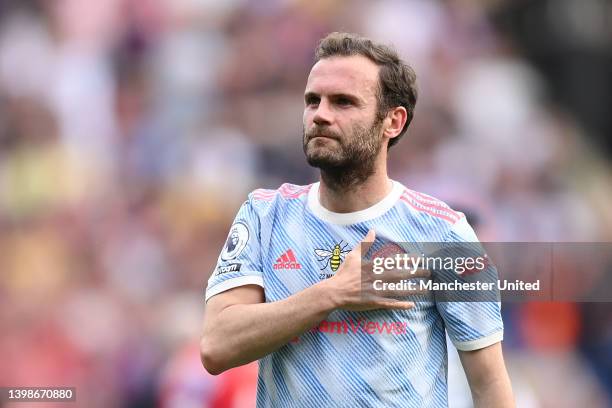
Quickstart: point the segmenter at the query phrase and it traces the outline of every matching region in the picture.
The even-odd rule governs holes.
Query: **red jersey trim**
[[[443,219],[453,224],[457,222],[463,216],[459,213],[454,211],[444,203],[429,196],[406,189],[400,198],[400,199],[408,204],[417,211],[426,213],[437,218]]]
[[[257,189],[251,194],[254,199],[265,201],[272,201],[278,193],[282,198],[287,199],[295,199],[307,194],[310,189],[312,185],[302,186],[285,183],[276,190],[264,189]]]

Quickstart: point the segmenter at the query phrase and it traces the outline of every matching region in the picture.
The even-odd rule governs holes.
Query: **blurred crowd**
[[[301,147],[303,91],[317,41],[329,31],[353,31],[393,45],[417,71],[420,96],[413,124],[402,141],[391,149],[390,175],[411,188],[437,196],[467,214],[483,241],[612,241],[612,163],[570,108],[557,101],[549,80],[522,54],[520,44],[493,22],[507,2],[466,0],[307,1],[297,0],[110,0],[91,2],[79,0],[3,0],[0,6],[0,350],[3,356],[0,385],[68,385],[77,387],[78,407],[244,407],[253,404],[255,364],[213,378],[200,366],[197,345],[202,323],[204,289],[235,213],[249,191],[257,187],[276,188],[283,182],[303,184],[315,181],[318,174],[305,163]],[[612,313],[609,304],[534,303],[504,305],[507,361],[521,407],[609,406],[612,400]],[[450,394],[457,408],[467,396]]]

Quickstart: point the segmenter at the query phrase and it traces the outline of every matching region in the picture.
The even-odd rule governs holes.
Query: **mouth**
[[[318,134],[320,135],[315,135],[310,137],[309,140],[309,141],[317,139],[322,139],[337,140],[336,138],[331,136],[326,135],[322,135]]]

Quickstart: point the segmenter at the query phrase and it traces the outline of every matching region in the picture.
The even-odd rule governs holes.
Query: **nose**
[[[321,100],[318,105],[314,113],[313,122],[317,125],[322,126],[331,124],[333,119],[333,115],[330,109],[328,103],[323,100]]]

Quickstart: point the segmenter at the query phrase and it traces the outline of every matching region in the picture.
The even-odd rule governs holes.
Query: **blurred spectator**
[[[254,187],[276,188],[281,182],[310,183],[317,174],[305,164],[301,152],[303,91],[317,40],[331,30],[353,30],[391,44],[416,68],[420,93],[415,119],[405,140],[391,150],[390,175],[417,190],[435,195],[468,214],[484,241],[612,241],[612,173],[609,159],[601,149],[610,128],[610,34],[604,22],[612,16],[612,6],[603,0],[571,1],[492,2],[455,0],[303,1],[114,0],[105,2],[13,0],[0,5],[0,340],[4,361],[0,385],[69,385],[78,387],[78,407],[241,407],[254,405],[256,363],[213,378],[200,365],[197,347],[206,282],[237,208]],[[520,407],[608,406],[612,398],[610,304],[564,304],[505,305],[507,359]],[[459,387],[453,404],[469,403],[469,396]]]

